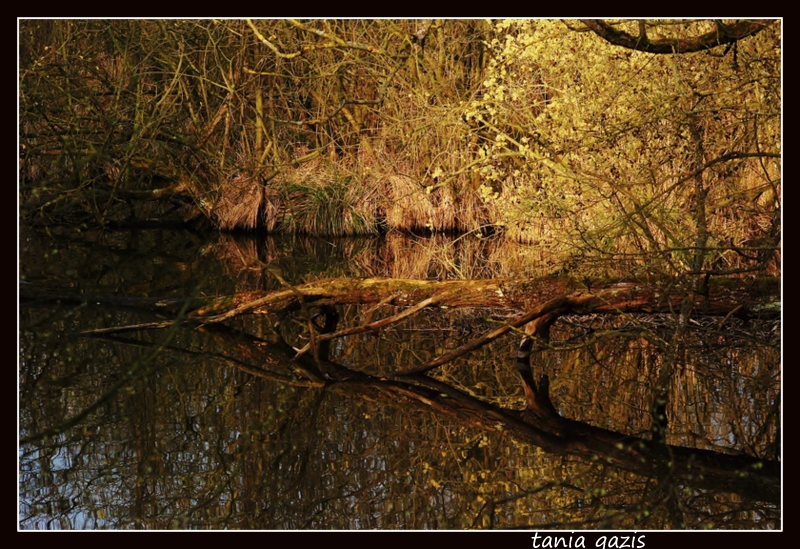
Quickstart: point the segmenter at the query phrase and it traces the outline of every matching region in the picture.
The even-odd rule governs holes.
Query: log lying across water
[[[557,310],[564,314],[619,313],[668,313],[679,311],[688,291],[676,286],[626,281],[610,281],[588,285],[567,277],[549,277],[533,280],[501,279],[457,280],[442,281],[375,278],[342,278],[321,280],[272,292],[248,292],[216,299],[194,311],[191,316],[209,322],[215,322],[246,313],[276,313],[298,308],[303,304],[312,305],[385,303],[400,306],[415,306],[427,301],[426,306],[456,307],[507,308],[522,311],[539,311],[544,314]],[[733,315],[744,318],[774,318],[780,315],[780,279],[771,278],[748,281],[741,279],[711,279],[702,292],[695,292],[693,314],[722,316]]]
[[[567,277],[547,277],[533,280],[506,279],[450,280],[445,281],[378,278],[345,278],[325,279],[272,291],[242,292],[229,296],[183,301],[189,311],[185,318],[187,322],[206,324],[221,322],[245,314],[279,314],[309,306],[379,303],[412,307],[416,310],[427,307],[452,307],[502,308],[520,311],[520,315],[508,323],[515,328],[547,314],[640,313],[673,313],[679,311],[687,295],[693,297],[692,315],[735,316],[742,318],[775,318],[780,316],[780,278],[768,278],[751,280],[722,278],[709,280],[702,291],[692,292],[675,284],[659,284],[631,281],[598,281],[589,284]],[[119,305],[120,296],[103,296],[41,291],[30,283],[20,287],[20,302],[56,300],[78,302],[82,301],[105,305]],[[126,299],[124,305],[159,311],[166,314],[177,311],[182,304],[180,300]],[[109,328],[110,331],[163,327],[172,324],[173,320],[126,327]]]

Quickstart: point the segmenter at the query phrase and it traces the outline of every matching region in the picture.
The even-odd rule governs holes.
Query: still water
[[[386,236],[360,239],[256,238],[163,229],[95,232],[20,228],[19,380],[19,529],[639,529],[768,529],[780,527],[780,492],[761,500],[724,489],[648,478],[581,455],[549,453],[513,435],[432,407],[410,406],[386,387],[351,384],[317,385],[300,381],[288,358],[271,351],[277,319],[266,315],[237,318],[223,327],[180,327],[85,336],[83,330],[167,320],[180,313],[157,300],[199,298],[281,288],[275,273],[291,284],[329,277],[470,278],[537,276],[553,269],[536,249],[472,238]],[[682,349],[681,366],[671,380],[667,443],[722,454],[741,454],[774,460],[779,453],[780,331],[777,321],[741,321],[700,321]],[[550,376],[553,401],[563,416],[625,434],[645,437],[650,429],[651,388],[661,357],[651,338],[637,336],[645,325],[651,334],[669,335],[671,318],[653,316],[639,319],[566,318],[554,327],[554,339],[579,343],[537,353],[533,362]],[[425,311],[384,331],[336,339],[331,358],[346,367],[378,376],[422,363],[497,326],[514,311],[469,309]],[[514,334],[436,371],[436,379],[460,394],[510,411],[526,406],[513,363],[519,337]],[[340,328],[399,313],[395,306],[339,306]],[[297,348],[307,343],[307,321],[299,317],[281,319],[280,333]],[[586,342],[586,333],[606,334]]]

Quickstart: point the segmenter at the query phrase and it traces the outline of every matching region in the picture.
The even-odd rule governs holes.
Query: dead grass
[[[258,216],[264,195],[262,188],[253,178],[246,175],[240,175],[235,177],[229,182],[223,185],[214,212],[219,225],[222,230],[241,229],[255,229],[259,224]]]

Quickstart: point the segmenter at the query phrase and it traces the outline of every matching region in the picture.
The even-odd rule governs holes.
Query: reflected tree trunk
[[[433,281],[378,279],[344,279],[324,280],[267,293],[250,293],[209,300],[182,319],[216,335],[222,351],[214,357],[234,365],[251,374],[295,385],[322,388],[395,406],[415,406],[487,431],[504,431],[516,439],[556,454],[570,454],[650,477],[697,488],[733,492],[747,498],[774,503],[780,502],[780,463],[776,461],[666,444],[664,434],[667,428],[664,380],[660,375],[653,399],[653,430],[650,438],[632,436],[561,416],[551,400],[548,375],[534,376],[530,357],[535,346],[549,343],[551,325],[562,315],[621,314],[679,311],[684,314],[721,316],[723,322],[733,315],[744,317],[773,317],[779,312],[778,281],[711,280],[702,294],[677,288],[630,282],[593,283],[590,287],[565,277],[530,281],[497,280]],[[507,307],[523,311],[492,330],[415,367],[375,377],[331,361],[330,342],[338,337],[377,330],[431,307]],[[525,330],[516,358],[516,367],[521,379],[527,405],[525,411],[506,409],[477,399],[425,373],[477,349],[503,335],[524,326]],[[381,320],[339,330],[336,304],[375,303],[408,306],[402,312]],[[269,341],[230,328],[222,322],[243,314],[268,314],[276,315],[275,336]],[[298,350],[281,337],[280,322],[292,311],[299,311],[306,320],[311,341]],[[119,332],[165,327],[177,320],[91,330],[84,335],[120,339]],[[21,292],[22,301],[48,298],[25,285]],[[147,299],[139,305],[151,309],[160,305]],[[663,365],[662,371],[672,372],[672,362]],[[125,300],[121,304],[127,307],[136,302]],[[22,442],[37,439],[35,434]]]
[[[517,358],[517,367],[521,374],[528,407],[524,411],[506,409],[477,399],[443,382],[421,374],[409,374],[394,378],[378,377],[351,370],[331,362],[325,363],[325,369],[335,373],[337,379],[322,379],[326,377],[310,357],[304,356],[295,359],[284,345],[270,345],[239,333],[237,337],[241,343],[230,353],[240,357],[244,348],[251,348],[248,356],[309,379],[298,379],[299,384],[307,384],[310,379],[317,380],[316,385],[354,398],[381,402],[388,406],[413,407],[427,410],[465,425],[492,432],[503,431],[519,441],[536,446],[550,453],[575,455],[652,478],[669,477],[670,481],[698,489],[732,492],[753,500],[778,503],[781,495],[780,463],[776,461],[666,444],[657,437],[649,439],[601,428],[561,416],[550,401],[548,377],[543,375],[536,384],[524,358]],[[272,378],[273,373],[256,371],[250,367],[248,373]],[[233,341],[228,332],[221,341]]]

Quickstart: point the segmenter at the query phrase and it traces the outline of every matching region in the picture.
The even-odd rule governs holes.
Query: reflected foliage
[[[641,475],[583,455],[547,452],[521,438],[511,429],[499,430],[477,413],[454,414],[439,392],[517,415],[526,405],[513,364],[519,337],[505,337],[436,371],[431,384],[380,380],[381,375],[420,364],[505,321],[509,310],[429,309],[381,332],[354,335],[332,341],[331,361],[376,377],[314,384],[296,373],[291,352],[278,345],[272,317],[239,318],[226,327],[184,328],[91,338],[74,335],[82,329],[138,322],[157,315],[121,307],[25,301],[20,311],[20,529],[485,529],[494,528],[759,529],[780,528],[780,501],[747,498],[731,487],[709,488],[679,477]],[[780,457],[780,331],[777,322],[715,318],[695,320],[679,344],[680,364],[669,385],[667,444],[776,460]],[[151,231],[81,236],[24,232],[22,266],[28,284],[131,297],[195,293],[209,295],[278,285],[264,268],[236,269],[228,236],[212,242],[181,232]],[[625,434],[650,438],[652,389],[664,356],[660,344],[674,332],[672,316],[564,317],[553,326],[549,346],[536,347],[531,355],[535,375],[548,374],[553,403],[564,417]],[[363,264],[399,270],[409,267],[387,261],[393,244],[367,240],[310,243],[305,255],[279,241],[238,243],[243,250],[253,249],[263,265],[280,265],[291,281],[333,273],[356,275]],[[398,313],[397,307],[341,306],[339,328]],[[308,323],[301,312],[282,322],[281,335],[298,348],[308,341]],[[92,405],[97,407],[86,418],[43,439],[30,436],[65,424]],[[350,254],[365,259],[371,246],[379,248],[368,263],[346,261]],[[420,396],[443,405],[425,406]]]

